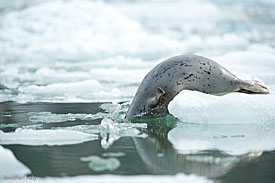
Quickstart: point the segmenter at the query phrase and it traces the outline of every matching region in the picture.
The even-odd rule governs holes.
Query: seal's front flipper
[[[160,100],[160,98],[166,93],[165,90],[160,87],[158,87],[156,91],[156,97],[159,102]]]
[[[165,90],[161,89],[163,88],[158,87],[156,90],[156,92],[155,96],[154,96],[148,100],[147,105],[148,108],[154,108],[159,105],[160,102],[163,95],[166,93]]]
[[[262,82],[255,80],[244,80],[244,83],[242,83],[239,90],[237,90],[237,92],[249,94],[269,94],[269,90],[268,89]]]

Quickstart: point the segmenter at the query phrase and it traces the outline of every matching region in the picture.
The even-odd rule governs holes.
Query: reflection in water
[[[20,145],[4,145],[4,147],[12,150],[18,160],[23,163],[31,170],[33,175],[38,177],[55,176],[66,176],[108,174],[137,175],[142,174],[174,174],[181,172],[188,174],[195,174],[222,180],[224,182],[231,182],[231,180],[244,180],[244,176],[250,182],[255,182],[250,172],[252,169],[260,173],[261,180],[266,176],[268,180],[272,180],[275,158],[273,152],[265,152],[262,154],[248,154],[236,156],[227,155],[217,150],[211,150],[188,154],[180,154],[172,145],[168,139],[168,134],[181,126],[180,122],[171,115],[163,116],[145,117],[138,119],[133,119],[131,123],[122,122],[111,118],[88,120],[75,119],[75,121],[69,121],[45,123],[37,122],[43,126],[40,128],[54,130],[58,129],[79,131],[90,134],[98,134],[100,138],[97,140],[76,144],[56,146],[40,145],[36,146]],[[34,114],[47,111],[56,114],[92,114],[103,113],[115,106],[104,104],[106,109],[102,110],[101,104],[83,104],[79,105],[77,111],[73,111],[76,104],[24,104],[2,103],[0,108],[2,119],[1,124],[4,124],[7,120],[12,124],[32,125],[29,116],[24,115],[30,112],[38,112]],[[110,142],[111,133],[117,136],[107,147],[101,145],[105,137],[106,142]],[[4,131],[13,131],[15,127],[6,127],[0,129]],[[146,134],[143,138],[133,136],[133,129],[137,135]],[[92,157],[91,161],[81,161],[86,157]],[[112,113],[117,116],[115,108]],[[127,134],[130,128],[131,135]],[[184,134],[189,132],[180,131]],[[88,111],[88,107],[93,110]],[[9,116],[2,115],[8,113]]]
[[[120,164],[120,161],[116,158],[103,158],[96,156],[91,156],[87,157],[81,157],[80,160],[85,162],[89,162],[88,167],[94,171],[101,171],[108,170],[113,171],[119,168]]]
[[[228,124],[219,125],[203,124],[188,124],[180,122],[179,123],[176,128],[172,129],[168,134],[168,139],[173,145],[173,147],[183,154],[186,154],[198,152],[206,150],[214,150],[216,149],[226,154],[233,155],[241,155],[249,153],[256,154],[263,151],[271,150],[275,150],[275,125],[267,123],[257,124],[248,124],[244,125]]]
[[[241,156],[232,156],[224,154],[218,151],[206,151],[194,154],[179,154],[172,146],[167,137],[169,132],[180,124],[176,124],[177,119],[169,115],[165,117],[154,118],[142,120],[143,124],[146,121],[148,125],[147,129],[144,130],[148,133],[148,138],[144,139],[133,138],[138,152],[144,163],[152,169],[156,173],[174,174],[178,172],[183,172],[189,174],[196,174],[205,176],[213,178],[217,178],[222,176],[227,173],[240,162],[247,162],[254,159],[259,157],[262,154],[248,154]],[[184,130],[180,132],[185,133]]]

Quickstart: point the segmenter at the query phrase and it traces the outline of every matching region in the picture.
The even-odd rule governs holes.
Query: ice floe
[[[40,130],[26,129],[22,129],[18,128],[13,132],[3,133],[5,132],[0,131],[0,144],[4,145],[11,144],[18,144],[35,146],[46,145],[52,146],[55,145],[65,145],[76,144],[85,142],[98,139],[98,135],[93,134],[89,134],[73,130],[60,130],[62,129],[54,130]]]
[[[275,96],[273,92],[268,95],[252,95],[237,93],[233,93],[222,96],[215,96],[195,91],[184,90],[175,97],[170,103],[168,107],[170,113],[184,122],[190,123],[211,124],[257,124],[274,123],[275,117],[274,110],[275,112]]]
[[[16,158],[12,152],[12,151],[1,146],[0,147],[0,181],[6,176],[20,175],[24,175],[29,174],[31,173],[30,169],[26,167],[26,166],[16,159]],[[0,135],[1,137],[1,133]]]

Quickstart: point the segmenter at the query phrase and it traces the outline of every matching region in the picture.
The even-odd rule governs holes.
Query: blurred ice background
[[[2,10],[0,21],[0,83],[5,86],[17,90],[18,92],[0,91],[0,101],[12,100],[20,103],[44,101],[51,102],[83,102],[131,100],[139,83],[147,72],[156,64],[167,57],[180,54],[197,54],[212,58],[240,77],[246,79],[257,77],[270,86],[274,85],[275,42],[274,38],[275,20],[274,1],[243,1],[227,0],[223,1],[205,0],[166,1],[162,0],[136,1],[119,0],[99,1],[14,1],[7,3],[1,2],[0,7],[11,7]]]

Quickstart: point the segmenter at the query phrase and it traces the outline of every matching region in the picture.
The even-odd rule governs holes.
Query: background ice
[[[274,25],[266,22],[274,22],[273,1],[262,1],[258,7],[259,2],[254,0],[249,3],[233,1],[222,3],[215,1],[156,1],[152,0],[144,1],[108,1],[65,1],[53,0],[24,7],[13,7],[19,11],[7,11],[1,15],[0,28],[0,83],[16,91],[0,90],[0,101],[15,101],[20,103],[35,102],[104,102],[108,101],[117,102],[132,99],[139,84],[149,70],[166,57],[178,54],[197,54],[209,57],[220,63],[238,76],[245,78],[259,78],[269,85],[274,84],[274,38],[273,33]]]
[[[116,10],[107,4],[102,2],[80,1],[51,1],[46,3],[35,5],[26,9],[9,13],[3,19],[1,25],[2,25],[0,38],[2,41],[0,48],[7,56],[16,57],[22,59],[28,59],[32,57],[63,59],[75,59],[100,58],[108,56],[114,56],[123,53],[128,53],[127,56],[145,55],[149,55],[153,53],[164,51],[172,51],[170,47],[178,46],[178,48],[182,47],[181,43],[170,40],[160,35],[154,35],[146,33],[138,22],[130,19],[122,15]]]
[[[0,147],[0,180],[5,176],[7,176],[18,175],[16,176],[30,174],[31,172],[26,166],[16,159],[16,158],[12,152],[12,151],[1,146]]]

